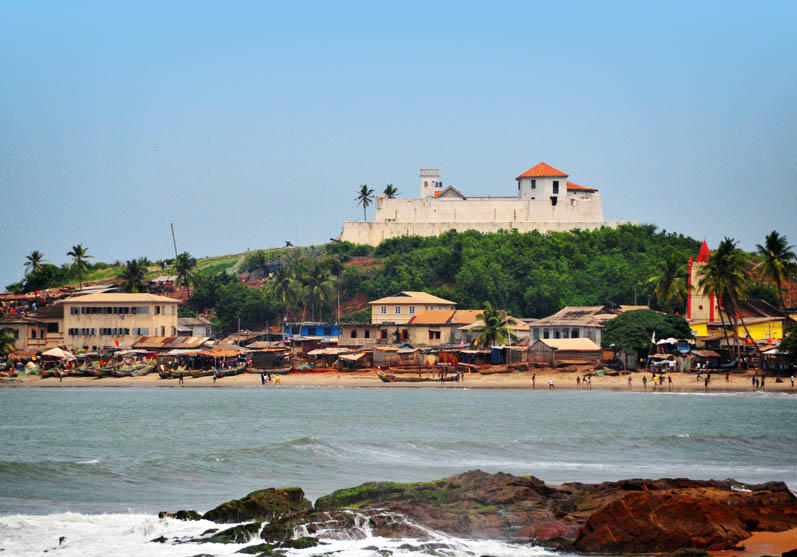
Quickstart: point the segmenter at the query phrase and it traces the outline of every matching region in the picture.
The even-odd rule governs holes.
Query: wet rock
[[[271,555],[274,548],[273,544],[262,543],[258,544],[252,545],[239,549],[236,553],[248,554],[259,555],[257,556],[266,555]]]
[[[301,537],[296,539],[286,540],[280,544],[280,548],[304,549],[317,546],[320,542],[316,539],[311,537]]]
[[[231,500],[205,513],[202,518],[216,522],[225,523],[242,522],[252,520],[268,521],[280,516],[299,511],[311,509],[312,505],[304,496],[303,490],[296,487],[278,489],[272,488],[255,491],[240,499]]]
[[[150,539],[150,543],[165,543],[167,542],[167,538],[164,536],[160,536],[151,540]]]
[[[201,520],[202,516],[197,512],[193,510],[180,510],[174,513],[170,513],[165,511],[160,512],[158,515],[159,518],[172,518],[181,520],[190,521]]]
[[[224,530],[213,535],[209,538],[200,538],[194,541],[199,541],[207,543],[245,543],[258,534],[261,526],[261,522],[252,522],[252,523],[240,525]]]
[[[206,536],[213,533],[218,532],[218,529],[216,528],[210,528],[212,529],[208,529],[202,532],[201,536]]]

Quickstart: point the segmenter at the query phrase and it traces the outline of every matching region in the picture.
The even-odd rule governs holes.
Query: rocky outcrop
[[[473,471],[432,482],[401,484],[389,482],[368,483],[319,498],[312,509],[299,489],[265,490],[225,504],[205,514],[203,518],[231,523],[254,519],[267,521],[259,536],[274,547],[287,547],[299,538],[305,545],[315,539],[360,539],[370,535],[397,538],[413,538],[422,543],[432,543],[430,530],[468,538],[487,538],[523,543],[540,543],[570,552],[593,553],[643,553],[732,549],[755,531],[783,531],[797,527],[797,499],[782,482],[748,485],[732,481],[697,481],[685,479],[631,480],[593,484],[570,483],[549,486],[535,477]]]
[[[170,513],[165,511],[160,512],[158,516],[160,518],[172,518],[180,520],[188,521],[192,521],[201,520],[202,516],[197,512],[193,510],[180,510],[174,513]]]
[[[272,488],[255,491],[242,498],[229,501],[205,513],[202,518],[211,521],[225,523],[245,522],[254,520],[265,521],[294,512],[311,509],[313,505],[305,498],[303,490],[297,487],[276,489]]]

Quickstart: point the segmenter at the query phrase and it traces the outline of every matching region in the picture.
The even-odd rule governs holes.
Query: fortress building
[[[567,174],[545,163],[541,162],[517,177],[517,196],[508,197],[469,197],[453,186],[443,188],[439,169],[420,169],[420,198],[401,199],[378,196],[376,200],[376,214],[373,222],[350,221],[344,222],[340,240],[361,244],[377,245],[383,240],[404,235],[435,236],[450,230],[465,231],[496,232],[500,230],[526,232],[536,230],[541,232],[599,228],[605,226],[615,227],[622,222],[607,222],[603,221],[602,200],[597,188],[581,186],[569,181]]]

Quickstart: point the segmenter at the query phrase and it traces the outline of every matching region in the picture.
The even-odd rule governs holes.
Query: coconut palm
[[[78,272],[80,286],[82,289],[82,280],[83,272],[88,269],[87,260],[94,256],[88,255],[88,250],[80,244],[76,244],[70,251],[68,251],[66,255],[72,257],[73,262],[73,266]]]
[[[196,284],[196,278],[194,274],[194,270],[197,265],[197,260],[187,252],[182,252],[175,258],[175,268],[176,278],[175,285],[179,287],[185,285],[188,298],[186,299],[190,300],[190,284]]]
[[[714,292],[718,298],[720,311],[724,310],[734,328],[735,342],[737,349],[737,356],[741,358],[741,349],[738,343],[738,325],[737,318],[741,323],[748,338],[752,338],[741,315],[738,311],[738,300],[744,289],[748,280],[747,276],[748,262],[746,254],[738,248],[736,243],[733,239],[725,237],[702,270],[698,286],[703,293],[709,293]],[[756,343],[754,343],[755,350],[762,356]]]
[[[312,319],[315,320],[315,308],[318,307],[319,311],[319,318],[323,307],[327,306],[331,302],[335,289],[336,281],[336,277],[332,275],[321,265],[315,265],[309,271],[305,277],[305,294],[310,302]]]
[[[274,277],[271,289],[274,298],[283,309],[284,314],[289,314],[292,309],[296,306],[300,295],[300,285],[293,273],[287,267],[281,267],[277,272]]]
[[[648,279],[648,282],[654,285],[653,293],[661,307],[665,308],[671,311],[676,307],[681,307],[687,296],[688,292],[687,273],[685,268],[679,260],[672,256],[662,262],[658,270],[658,274]]]
[[[757,253],[763,260],[756,265],[755,269],[760,270],[765,277],[775,283],[781,303],[781,307],[786,321],[790,320],[783,294],[783,284],[788,282],[790,277],[797,274],[797,255],[794,251],[794,246],[789,246],[786,237],[774,230],[766,236],[764,245],[757,244]]]
[[[26,256],[26,261],[25,266],[26,270],[26,274],[33,272],[34,273],[42,271],[42,265],[46,262],[42,253],[38,250],[34,250],[30,255]]]
[[[122,286],[125,291],[131,293],[146,292],[146,287],[144,284],[144,279],[146,272],[146,267],[142,259],[138,259],[128,260],[125,266],[118,276],[123,282]]]
[[[364,216],[364,220],[366,220],[366,209],[372,204],[374,197],[374,190],[366,185],[361,185],[361,189],[360,189],[356,198],[355,197],[356,204],[363,207]]]
[[[485,302],[483,311],[475,316],[482,322],[472,330],[478,332],[477,343],[483,346],[502,345],[506,343],[507,339],[515,339],[515,335],[510,331],[511,319],[504,310],[493,308],[490,302]]]
[[[6,355],[13,351],[15,348],[16,337],[13,330],[9,328],[0,329],[0,353]]]
[[[387,184],[383,192],[385,197],[389,199],[391,199],[396,198],[399,194],[398,189],[394,186],[391,184]]]

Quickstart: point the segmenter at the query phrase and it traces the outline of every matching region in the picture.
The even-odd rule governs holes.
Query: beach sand
[[[463,382],[383,383],[372,370],[351,372],[337,371],[319,371],[295,372],[280,376],[281,385],[269,384],[261,386],[260,374],[246,374],[218,379],[214,382],[212,377],[185,378],[183,384],[179,384],[177,379],[162,379],[155,373],[140,377],[102,378],[65,377],[62,382],[55,378],[42,379],[37,376],[27,376],[9,379],[0,378],[0,386],[14,387],[155,387],[192,388],[254,387],[261,388],[301,387],[392,388],[514,389],[532,389],[531,371],[483,375],[476,373],[465,374]],[[673,386],[666,385],[654,390],[649,373],[631,373],[633,391],[662,392],[706,392],[703,380],[697,381],[694,374],[673,373]],[[731,374],[727,383],[724,374],[714,374],[708,392],[715,393],[752,391],[752,371],[744,374]],[[549,379],[553,379],[555,390],[576,390],[576,372],[561,372],[548,368],[536,370],[536,390],[548,390]],[[593,376],[591,390],[628,391],[628,375],[622,376]],[[797,393],[797,388],[793,388],[788,377],[776,384],[774,376],[766,379],[766,392],[778,392]],[[642,375],[648,376],[647,389],[643,387]],[[580,390],[590,390],[585,385]]]
[[[751,537],[739,542],[739,546],[745,549],[735,550],[713,551],[709,552],[712,556],[719,557],[731,557],[738,556],[743,557],[769,555],[780,555],[788,551],[797,550],[797,528],[780,532],[754,532]]]

